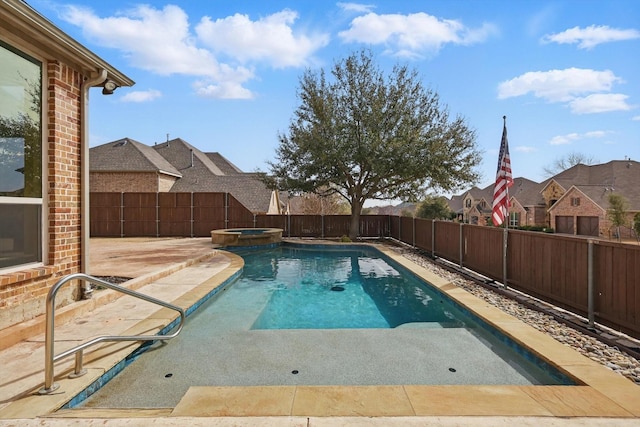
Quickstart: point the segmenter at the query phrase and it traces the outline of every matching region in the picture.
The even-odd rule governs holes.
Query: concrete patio
[[[77,379],[66,378],[73,365],[73,358],[68,358],[55,365],[56,381],[61,386],[54,394],[43,396],[37,394],[44,381],[44,327],[42,318],[0,331],[0,363],[3,372],[0,381],[0,426],[107,425],[112,426],[153,425],[159,426],[190,425],[228,426],[259,425],[311,426],[412,425],[545,425],[554,426],[577,425],[640,425],[640,389],[630,381],[547,336],[402,257],[388,251],[387,254],[415,272],[467,307],[577,380],[580,386],[432,386],[410,385],[343,386],[194,387],[190,388],[175,407],[155,409],[57,409],[133,351],[137,345],[128,343],[107,343],[85,351],[85,366],[89,373]],[[91,273],[100,276],[132,277],[125,286],[187,308],[236,273],[243,263],[239,257],[213,248],[209,239],[91,239]],[[177,314],[127,296],[119,297],[111,290],[101,290],[91,299],[57,310],[56,353],[101,334],[153,333],[172,321]]]

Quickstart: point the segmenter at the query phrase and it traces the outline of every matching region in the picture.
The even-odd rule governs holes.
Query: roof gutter
[[[0,0],[0,25],[8,37],[12,34],[19,35],[21,41],[25,41],[33,46],[40,47],[49,59],[60,59],[76,68],[85,75],[90,75],[97,69],[106,70],[107,74],[99,83],[103,83],[107,79],[113,81],[118,87],[127,86],[133,86],[134,81],[119,71],[57,27],[50,21],[22,0]]]
[[[107,79],[108,73],[106,69],[101,69],[93,76],[86,79],[81,86],[81,129],[80,142],[81,148],[80,152],[81,178],[81,216],[81,255],[80,268],[82,273],[90,274],[89,261],[90,237],[90,185],[89,172],[90,168],[89,149],[89,131],[88,127],[89,119],[89,92],[90,88],[102,84]],[[90,298],[92,294],[92,289],[89,282],[85,281],[81,294],[84,299]]]

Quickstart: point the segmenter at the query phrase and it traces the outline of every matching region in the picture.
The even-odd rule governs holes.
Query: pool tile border
[[[576,386],[349,386],[244,387],[191,388],[168,417],[186,416],[287,416],[302,415],[323,417],[334,416],[392,417],[415,416],[464,415],[636,418],[640,417],[640,388],[625,378],[578,353],[430,272],[380,245],[372,246],[442,291],[515,341],[525,346],[537,355],[575,378],[584,385]],[[106,365],[118,366],[134,349],[132,344],[99,349],[109,357],[97,359],[98,351],[86,365],[90,372],[84,380],[69,380],[58,374],[62,395],[38,396],[28,393],[21,399],[0,410],[0,418],[31,418],[37,416],[56,416],[53,412],[65,403],[65,397],[79,391],[108,371]],[[188,305],[190,312],[231,281],[241,272],[243,260],[230,252],[231,265],[176,300]],[[114,418],[126,416],[127,411],[76,410],[85,418],[103,418],[109,413]],[[233,394],[238,396],[237,405],[221,405],[224,409],[217,412],[203,410],[218,399],[227,400]],[[265,395],[276,399],[275,408],[268,403],[243,406],[239,397],[261,403]],[[162,411],[148,411],[149,417],[167,416],[167,411]],[[149,327],[148,319],[131,328]],[[334,243],[335,248],[355,246]],[[60,412],[61,417],[75,410]],[[200,400],[194,409],[193,399]]]

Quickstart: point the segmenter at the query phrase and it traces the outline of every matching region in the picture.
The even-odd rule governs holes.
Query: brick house
[[[172,139],[162,143],[149,146],[128,138],[122,139],[91,148],[90,179],[91,192],[223,192],[232,194],[237,200],[253,213],[268,213],[272,192],[259,178],[256,173],[245,173],[219,153],[205,153],[180,138]],[[282,195],[280,200],[286,200],[286,195]]]
[[[509,226],[513,227],[525,225],[544,225],[544,202],[539,192],[539,183],[520,177],[514,179],[514,185],[508,190],[511,204]],[[489,225],[492,212],[493,192],[493,184],[482,189],[475,187],[460,195],[451,197],[449,201],[449,208],[456,212],[458,221],[477,225]]]
[[[640,163],[629,159],[622,161],[611,161],[605,164],[591,165],[576,165],[540,183],[523,178],[514,178],[514,184],[509,190],[511,204],[509,226],[538,226],[554,228],[557,233],[603,237],[613,237],[612,224],[606,216],[609,205],[608,196],[613,193],[622,195],[629,202],[628,215],[628,225],[620,230],[621,238],[635,238],[631,229],[634,215],[640,211]],[[474,224],[486,225],[491,212],[493,184],[483,189],[475,187],[460,195],[454,196],[449,200],[449,205],[458,215],[458,220]]]
[[[0,118],[0,330],[43,314],[47,291],[59,279],[69,274],[88,271],[88,146],[87,113],[89,88],[102,87],[105,94],[112,93],[117,87],[132,86],[134,82],[56,27],[47,19],[21,0],[3,0],[0,4]],[[60,292],[57,301],[61,306],[81,297],[81,287],[65,286]]]
[[[168,192],[178,179],[182,178],[182,174],[155,150],[149,146],[128,138],[90,148],[90,192]]]
[[[624,197],[628,202],[628,226],[621,229],[621,237],[628,238],[634,237],[631,228],[633,221],[633,216],[640,211],[640,162],[629,160],[611,161],[607,163],[595,165],[577,165],[562,172],[550,179],[541,192],[547,206],[549,222],[556,232],[599,237],[612,237],[614,233],[611,223],[607,216],[609,194],[618,194]]]

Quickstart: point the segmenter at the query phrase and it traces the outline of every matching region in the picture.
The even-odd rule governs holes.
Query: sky
[[[476,133],[478,149],[482,152],[480,188],[494,183],[505,115],[513,176],[540,182],[547,178],[544,169],[575,152],[596,163],[627,159],[640,160],[640,0],[508,0],[391,0],[360,3],[327,1],[235,0],[166,2],[125,0],[60,2],[53,0],[32,0],[28,3],[57,26],[137,83],[131,88],[118,88],[113,95],[103,96],[99,88],[90,90],[89,130],[91,147],[127,137],[148,145],[179,137],[205,152],[219,152],[245,172],[268,171],[268,161],[275,161],[278,135],[286,132],[300,101],[297,95],[300,77],[306,69],[330,71],[335,62],[363,48],[370,49],[379,67],[387,74],[396,63],[416,69],[423,86],[436,92],[452,117],[462,116]]]

